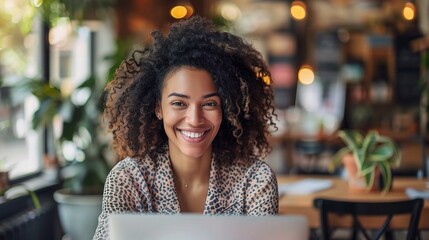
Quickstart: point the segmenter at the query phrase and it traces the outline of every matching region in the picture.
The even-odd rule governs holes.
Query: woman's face
[[[161,107],[157,109],[158,116],[162,117],[164,129],[168,138],[170,154],[181,154],[188,157],[197,158],[201,157],[206,154],[211,154],[212,143],[221,125],[222,117],[221,101],[216,87],[210,74],[204,70],[187,67],[182,67],[167,75],[161,93]]]

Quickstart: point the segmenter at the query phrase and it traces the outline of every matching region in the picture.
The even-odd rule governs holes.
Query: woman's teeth
[[[195,132],[183,131],[182,129],[181,133],[187,137],[190,138],[199,138],[203,136],[205,132],[201,132],[199,133]]]

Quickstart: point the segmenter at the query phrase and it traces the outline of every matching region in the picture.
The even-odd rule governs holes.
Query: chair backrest
[[[323,239],[328,240],[331,236],[331,227],[328,220],[328,214],[332,213],[340,215],[351,215],[353,220],[352,231],[352,239],[356,239],[358,233],[360,232],[367,239],[380,239],[386,232],[389,228],[389,225],[394,215],[408,214],[411,216],[410,221],[408,226],[407,239],[415,239],[418,235],[418,227],[420,216],[424,201],[421,199],[416,199],[400,201],[384,202],[358,202],[330,199],[316,198],[313,203],[316,208],[320,209],[320,221]],[[385,216],[385,220],[379,229],[376,230],[372,238],[371,238],[357,216]]]

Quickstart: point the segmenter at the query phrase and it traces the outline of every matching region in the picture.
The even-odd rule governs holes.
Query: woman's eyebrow
[[[190,97],[190,96],[174,92],[172,94],[171,92],[168,96],[168,97],[172,97],[172,96],[184,98],[189,99]],[[202,98],[208,98],[214,96],[220,96],[218,92],[213,92],[215,93],[211,93],[203,96]]]
[[[188,99],[191,97],[186,95],[173,92],[174,93],[171,93],[167,96],[170,97],[174,96]]]
[[[208,98],[214,96],[218,96],[219,98],[220,94],[217,92],[213,92],[215,93],[211,93],[203,96],[203,98]]]

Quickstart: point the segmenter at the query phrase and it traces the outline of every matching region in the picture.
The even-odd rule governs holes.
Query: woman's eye
[[[213,101],[212,101],[205,103],[204,106],[212,107],[216,107],[218,105],[217,102]]]
[[[178,101],[175,101],[170,104],[173,106],[181,107],[186,105],[182,102]]]

